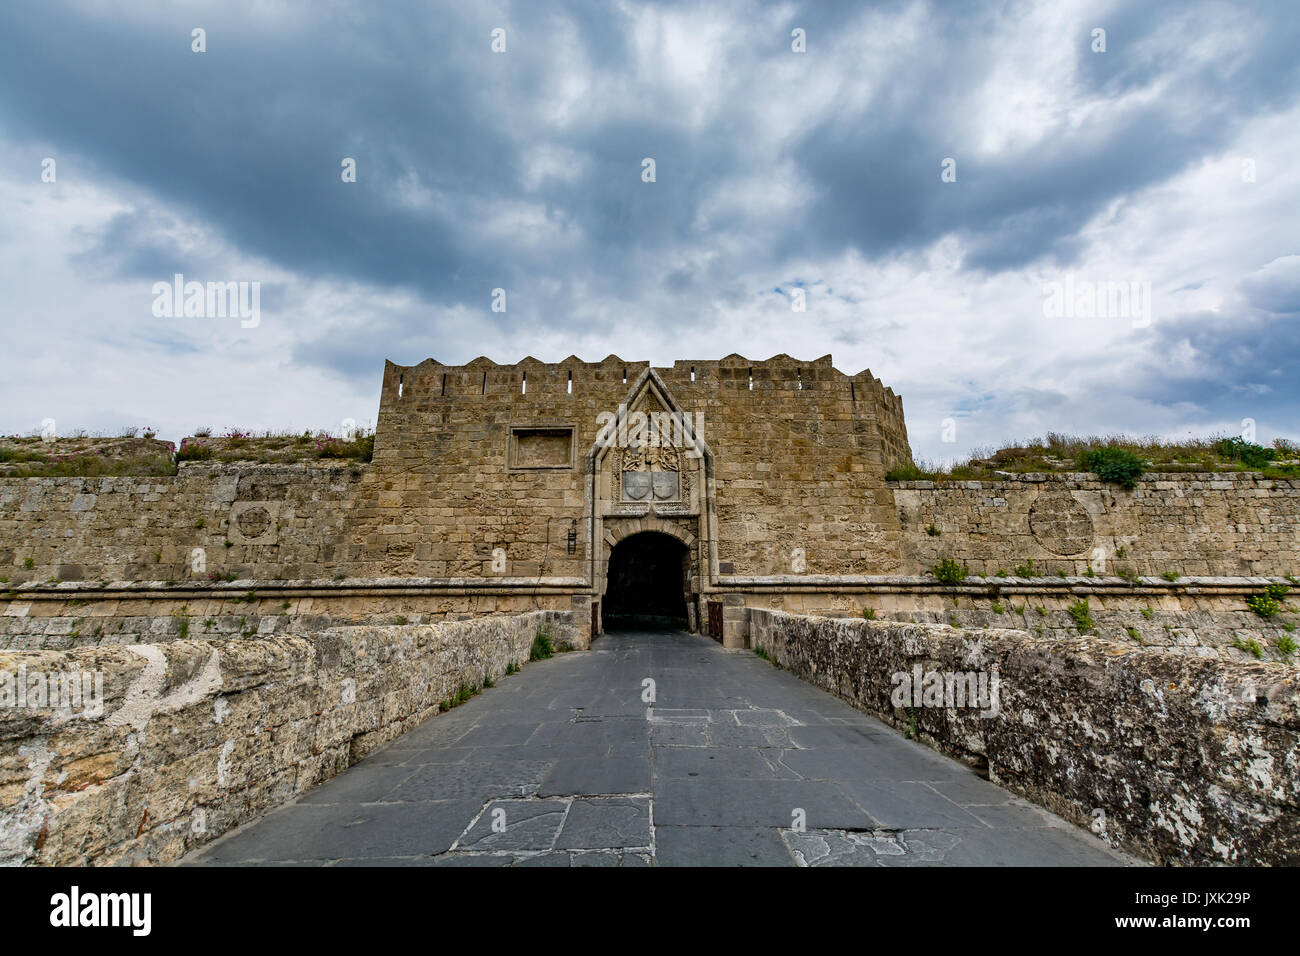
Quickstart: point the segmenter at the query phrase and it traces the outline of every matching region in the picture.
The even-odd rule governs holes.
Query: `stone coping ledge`
[[[24,598],[55,599],[92,596],[169,597],[207,596],[236,597],[251,591],[266,595],[305,592],[315,595],[334,594],[349,596],[393,592],[434,592],[472,590],[497,591],[516,590],[522,593],[565,591],[588,588],[585,579],[556,577],[534,578],[507,577],[497,578],[362,578],[287,580],[243,579],[215,582],[111,581],[105,583],[80,581],[48,582],[28,582],[9,589],[6,593]]]
[[[42,475],[21,477],[0,473],[0,482],[58,482],[62,483],[114,481],[125,480],[142,482],[173,480],[177,478],[190,478],[211,473],[223,476],[252,471],[296,470],[303,473],[336,470],[364,470],[371,467],[371,463],[355,459],[337,458],[313,459],[278,462],[262,462],[251,460],[220,461],[216,460],[185,460],[177,463],[177,472],[173,474],[150,474],[142,475],[120,474],[85,475]]]
[[[904,490],[931,490],[949,488],[979,489],[989,485],[1012,483],[1034,484],[1051,482],[1072,483],[1119,490],[1119,486],[1103,481],[1095,474],[1086,472],[1038,472],[1024,473],[998,472],[996,476],[981,479],[921,480],[886,480],[888,487]],[[1203,472],[1197,471],[1175,472],[1153,472],[1144,472],[1137,480],[1139,486],[1161,483],[1185,484],[1191,482],[1230,482],[1248,484],[1275,482],[1300,488],[1300,480],[1292,478],[1270,478],[1259,472]]]
[[[201,597],[238,597],[253,591],[260,595],[361,596],[391,593],[436,593],[468,591],[530,593],[588,593],[591,589],[586,579],[574,577],[429,578],[419,577],[387,577],[383,578],[306,579],[296,580],[240,579],[216,582],[114,581],[27,582],[4,589],[0,597],[51,600],[104,597],[160,598]],[[1159,577],[1142,576],[1135,582],[1120,577],[1082,576],[1025,578],[972,575],[959,584],[945,584],[928,575],[805,575],[749,576],[721,576],[704,594],[743,590],[821,591],[836,590],[985,595],[1025,593],[1110,593],[1124,595],[1152,594],[1253,593],[1271,584],[1290,584],[1285,578],[1258,576],[1187,576],[1171,582]]]
[[[1246,576],[1236,577],[1186,576],[1172,582],[1156,576],[1140,576],[1136,582],[1117,576],[1083,576],[1025,578],[988,576],[971,576],[958,584],[945,584],[930,576],[842,576],[822,575],[732,576],[718,577],[718,589],[821,589],[828,588],[956,594],[975,594],[1065,591],[1081,593],[1117,592],[1126,594],[1163,593],[1245,592],[1258,590],[1270,584],[1291,583],[1280,577]]]
[[[199,471],[227,471],[293,469],[311,470],[367,468],[373,463],[358,459],[344,458],[316,458],[312,457],[278,462],[263,462],[252,459],[221,460],[215,459],[189,459],[178,462],[178,476]]]

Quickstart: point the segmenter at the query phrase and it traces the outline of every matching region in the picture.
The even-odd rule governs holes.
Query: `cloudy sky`
[[[345,417],[373,424],[383,360],[465,362],[477,356],[649,360],[832,355],[841,371],[870,370],[902,395],[915,454],[935,460],[1041,432],[1236,433],[1252,418],[1260,440],[1300,436],[1300,20],[1293,2],[984,3],[549,2],[184,3],[11,0],[0,6],[0,318],[6,340],[0,432],[29,434],[51,417],[62,432],[150,425],[173,441],[197,428],[336,428]],[[260,282],[260,322],[246,329],[237,318],[156,315],[154,285],[179,273],[192,282]],[[1126,309],[1088,308],[1088,289],[1138,289]],[[506,290],[506,312],[491,310],[496,288]],[[356,182],[343,182],[344,159],[355,159]],[[1052,307],[1069,281],[1070,309]]]

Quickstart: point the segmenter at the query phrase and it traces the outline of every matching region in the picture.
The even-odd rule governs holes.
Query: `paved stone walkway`
[[[428,721],[297,801],[224,837],[183,861],[188,864],[451,865],[1120,865],[1133,861],[1111,851],[1095,837],[978,778],[975,774],[748,652],[727,652],[706,638],[678,632],[604,635],[591,649],[533,663],[462,706]],[[645,678],[655,681],[653,707],[641,701]],[[805,832],[792,828],[798,809],[806,816]]]

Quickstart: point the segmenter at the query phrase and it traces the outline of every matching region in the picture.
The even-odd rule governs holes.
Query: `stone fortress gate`
[[[372,575],[429,577],[527,595],[564,596],[589,619],[592,633],[636,619],[681,624],[743,647],[743,605],[760,596],[765,607],[800,607],[900,567],[899,522],[883,475],[889,467],[911,460],[900,399],[866,371],[851,377],[833,368],[830,355],[807,363],[782,355],[760,363],[733,354],[719,361],[681,361],[660,370],[612,356],[599,363],[525,361],[504,367],[482,358],[463,366],[445,366],[431,360],[412,367],[386,365],[372,472],[373,496],[360,495],[349,522],[358,562]]]

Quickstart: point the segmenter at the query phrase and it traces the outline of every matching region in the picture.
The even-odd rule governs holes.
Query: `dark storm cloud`
[[[698,320],[700,302],[739,302],[754,292],[738,276],[771,272],[770,280],[820,279],[781,273],[788,261],[827,260],[855,249],[872,262],[919,252],[946,235],[960,237],[971,275],[1076,259],[1082,226],[1107,206],[1222,153],[1250,118],[1296,100],[1300,23],[1290,3],[1256,4],[1247,10],[1184,2],[1115,4],[1074,25],[1067,35],[1079,101],[1108,98],[1112,105],[1022,144],[982,150],[978,97],[1008,55],[1007,36],[1029,5],[932,4],[906,48],[887,25],[918,10],[911,4],[797,4],[786,21],[755,30],[774,8],[723,4],[715,12],[746,38],[704,66],[731,98],[700,121],[637,71],[636,11],[590,0],[563,4],[516,2],[501,18],[473,4],[398,3],[289,7],[279,12],[160,8],[149,18],[74,3],[11,3],[0,7],[0,117],[8,137],[44,141],[176,217],[201,222],[246,258],[310,279],[407,291],[427,307],[297,330],[292,358],[368,381],[378,359],[396,349],[427,354],[431,330],[466,331],[456,307],[480,309],[475,332],[487,353],[513,326],[485,310],[493,287],[508,289],[512,319],[579,334],[609,322],[609,304],[675,299],[684,304],[658,316],[668,332]],[[139,209],[120,215],[75,254],[82,268],[144,279],[208,272],[217,266],[172,241],[157,210]],[[1159,326],[1149,341],[1155,350],[1191,343],[1225,390],[1244,379],[1271,384],[1266,348],[1230,349],[1231,333],[1192,322],[1185,328]],[[700,210],[731,182],[764,181],[782,165],[789,165],[812,199],[776,220],[758,206],[724,205],[700,227]],[[788,97],[810,97],[784,136],[761,130],[772,106],[756,92],[773,69],[790,64],[790,28],[806,28],[809,46]],[[898,63],[865,97],[848,92],[883,38]],[[1137,391],[1163,400],[1188,387],[1156,359]],[[552,115],[566,76],[588,83],[561,121]],[[639,181],[642,156],[656,158],[659,179],[651,190]],[[191,54],[188,33],[197,24],[207,29],[208,53]],[[958,161],[959,184],[940,183],[940,161],[950,155]],[[489,53],[489,32],[507,26],[509,53]],[[359,182],[340,184],[340,159],[356,157]],[[1108,53],[1089,51],[1091,27],[1107,28]],[[547,150],[559,156],[555,175],[535,171]],[[884,27],[881,37],[861,32],[867,14]],[[1294,332],[1275,330],[1294,356]]]

